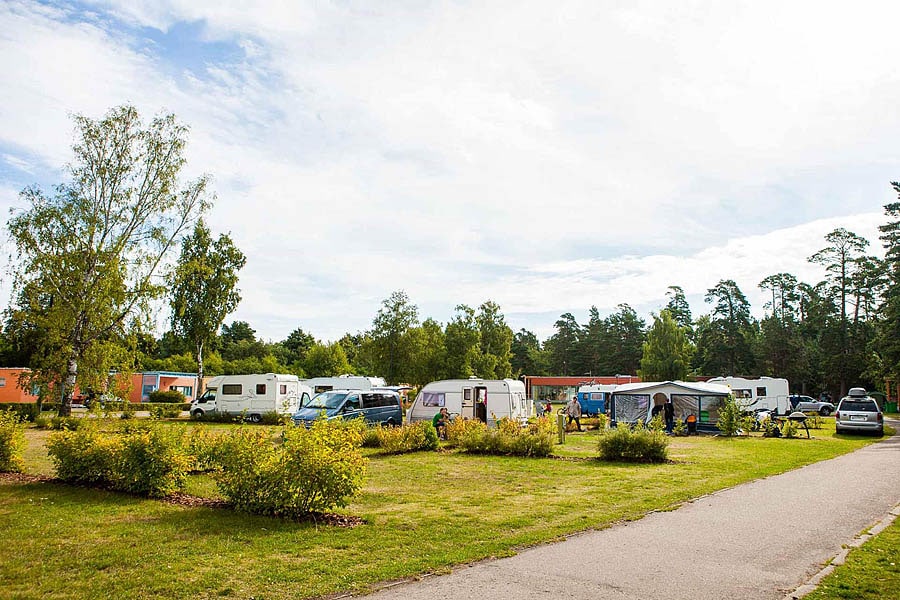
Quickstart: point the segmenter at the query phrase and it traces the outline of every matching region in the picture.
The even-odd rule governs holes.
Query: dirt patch
[[[53,477],[38,475],[33,475],[21,473],[0,473],[0,484],[20,484],[43,483],[49,482],[54,480]]]

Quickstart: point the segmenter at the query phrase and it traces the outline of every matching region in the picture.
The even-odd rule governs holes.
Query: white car
[[[793,410],[803,412],[816,412],[823,416],[827,416],[835,411],[835,405],[831,402],[816,400],[809,396],[801,395],[792,395],[789,397]]]

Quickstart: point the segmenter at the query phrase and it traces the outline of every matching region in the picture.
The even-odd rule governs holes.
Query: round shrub
[[[633,430],[623,426],[618,427],[607,431],[600,436],[598,444],[600,458],[607,461],[640,462],[658,463],[667,461],[667,454],[668,438],[664,433],[639,427]]]
[[[0,472],[21,472],[24,467],[23,455],[26,443],[24,432],[25,427],[23,418],[10,411],[0,411]]]

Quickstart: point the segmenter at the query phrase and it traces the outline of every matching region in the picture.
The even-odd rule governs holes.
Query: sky
[[[811,284],[823,279],[821,267],[806,260],[825,245],[824,235],[840,226],[871,240],[870,253],[880,254],[877,226],[885,221],[883,205],[898,198],[889,182],[900,180],[900,71],[899,2],[768,1],[433,1],[425,0],[357,1],[97,0],[58,3],[5,0],[0,5],[0,206],[3,217],[23,206],[18,192],[34,183],[48,190],[64,179],[74,133],[71,114],[100,118],[112,107],[130,102],[146,117],[171,112],[191,127],[185,176],[212,175],[216,201],[206,220],[215,233],[228,233],[248,258],[239,283],[243,301],[227,321],[247,320],[262,339],[279,341],[299,326],[323,342],[368,329],[383,300],[403,289],[421,316],[447,323],[457,305],[497,301],[514,331],[525,328],[546,339],[559,315],[569,311],[583,324],[592,305],[604,316],[626,302],[646,319],[666,305],[668,286],[682,286],[696,316],[710,311],[703,295],[721,279],[736,280],[761,318],[765,297],[757,284],[768,275],[786,271]],[[5,274],[0,287],[7,299],[9,277]]]

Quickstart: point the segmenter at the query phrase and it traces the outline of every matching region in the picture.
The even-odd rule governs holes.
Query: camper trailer
[[[578,388],[577,397],[583,414],[592,417],[605,413],[609,402],[609,397],[617,386],[613,384],[591,384],[589,385],[583,385]]]
[[[309,401],[312,391],[308,386],[301,384],[296,375],[267,373],[267,374],[235,375],[218,376],[210,379],[203,394],[191,403],[190,414],[195,418],[202,418],[206,413],[215,412],[229,414],[243,414],[252,422],[259,422],[264,413],[293,414],[303,401]]]
[[[788,414],[791,410],[788,380],[781,378],[762,377],[758,379],[748,379],[737,377],[717,377],[707,381],[707,383],[725,385],[730,388],[735,399],[740,407],[745,411],[774,410],[781,414]]]
[[[385,380],[380,377],[368,377],[345,374],[340,376],[330,377],[319,377],[303,380],[301,382],[313,389],[313,395],[323,392],[334,390],[370,390],[374,388],[381,388],[385,387]]]
[[[650,422],[654,407],[663,405],[670,400],[673,404],[675,420],[697,423],[700,428],[713,428],[718,421],[718,412],[731,392],[730,388],[722,384],[674,381],[646,382],[618,385],[611,395],[610,419],[613,425],[634,425],[640,422]]]
[[[423,387],[407,412],[407,422],[430,420],[443,408],[447,408],[450,415],[481,420],[490,425],[494,425],[496,420],[507,416],[525,423],[533,410],[533,401],[526,398],[524,382],[508,379],[499,380],[469,379],[443,380],[432,382]]]

